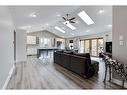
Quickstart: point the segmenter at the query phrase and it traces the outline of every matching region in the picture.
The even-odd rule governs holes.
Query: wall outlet
[[[121,40],[119,44],[121,45],[119,46],[121,46],[125,45],[124,44],[123,40],[122,42]]]

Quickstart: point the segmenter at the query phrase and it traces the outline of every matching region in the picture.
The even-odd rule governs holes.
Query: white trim
[[[112,81],[117,84],[122,86],[122,81],[114,78],[113,77]],[[127,88],[127,82],[125,80],[124,87]]]
[[[12,77],[13,72],[15,68],[15,66],[13,65],[9,72],[9,74],[4,84],[2,89],[6,89],[11,77]]]

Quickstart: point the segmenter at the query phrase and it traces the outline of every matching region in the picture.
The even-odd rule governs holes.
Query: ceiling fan
[[[69,18],[69,15],[71,14],[66,14],[66,17],[62,17],[65,22],[65,24],[70,23],[77,23],[74,21],[72,21],[76,19],[76,17]]]

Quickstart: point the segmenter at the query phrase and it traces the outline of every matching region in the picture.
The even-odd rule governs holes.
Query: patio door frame
[[[99,53],[98,48],[98,44],[99,40],[98,42],[99,39],[103,39],[103,44],[104,46],[104,41],[103,37],[98,37],[100,38],[96,38],[84,39],[83,39],[79,41],[84,41],[84,52],[85,50],[85,41],[88,40],[89,40],[89,51],[90,55],[94,57],[98,57],[99,55],[98,56]],[[97,41],[96,52],[97,50],[97,56],[93,56],[92,53],[92,40],[93,40],[96,39]]]

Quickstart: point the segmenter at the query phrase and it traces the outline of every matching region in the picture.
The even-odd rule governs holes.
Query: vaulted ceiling
[[[36,32],[40,31],[47,30],[59,36],[66,38],[78,36],[81,36],[93,34],[107,32],[111,32],[112,30],[112,6],[9,6],[10,11],[11,11],[15,26],[17,28],[22,29],[27,31],[25,32]],[[71,29],[62,23],[63,19],[61,18],[67,14],[68,12],[70,15],[70,17],[76,17],[75,21],[77,22],[73,24],[71,24],[77,28],[74,30]],[[94,22],[95,23],[91,25],[87,25],[77,14],[83,10],[87,13]],[[65,31],[65,33],[63,33],[59,31],[54,28],[56,25]]]

